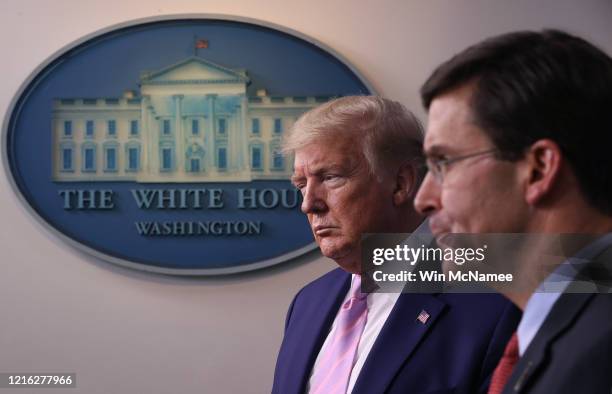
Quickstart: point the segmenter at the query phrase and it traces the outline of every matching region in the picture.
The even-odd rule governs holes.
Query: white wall
[[[285,266],[253,274],[217,279],[179,279],[135,272],[113,266],[79,254],[47,233],[21,206],[2,171],[0,185],[0,372],[77,372],[78,388],[70,393],[269,393],[276,353],[281,339],[284,315],[292,296],[303,284],[332,268],[334,264],[313,253]],[[93,1],[75,0],[0,0],[0,46],[3,52],[1,64],[0,111],[3,115],[20,85],[35,67],[68,43],[113,24],[153,15],[184,13],[222,13],[254,18],[285,26],[315,38],[344,56],[368,78],[380,93],[408,105],[424,118],[416,91],[434,66],[468,45],[490,35],[517,29],[551,27],[563,28],[586,37],[612,53],[612,3],[608,0],[593,1],[555,0],[537,1],[443,0],[432,1],[278,0],[259,1],[119,0]]]

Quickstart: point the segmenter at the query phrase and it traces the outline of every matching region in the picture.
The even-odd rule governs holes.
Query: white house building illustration
[[[246,70],[230,69],[195,56],[155,72],[143,72],[140,78],[140,93],[127,92],[120,98],[61,98],[53,101],[52,129],[53,133],[53,181],[203,182],[232,182],[265,179],[287,179],[292,171],[291,163],[278,152],[282,135],[302,113],[329,99],[329,97],[273,97],[260,90],[256,96],[247,97],[247,86],[250,81]]]

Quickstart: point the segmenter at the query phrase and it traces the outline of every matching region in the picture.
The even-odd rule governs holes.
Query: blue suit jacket
[[[521,312],[501,296],[494,294],[401,294],[372,348],[354,386],[353,393],[373,394],[378,393],[467,393],[486,393],[490,377],[502,354],[504,347],[519,321]],[[304,392],[317,355],[330,329],[338,309],[349,288],[351,275],[340,269],[336,269],[304,287],[295,297],[289,309],[285,327],[285,334],[277,360],[272,392],[280,394],[295,394]],[[417,321],[417,317],[423,309],[431,315],[426,324]]]

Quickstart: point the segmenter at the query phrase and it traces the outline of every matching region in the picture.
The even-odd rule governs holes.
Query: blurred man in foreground
[[[429,215],[432,232],[439,238],[451,233],[532,233],[552,235],[570,233],[600,235],[568,255],[590,262],[571,274],[603,283],[610,279],[603,270],[594,276],[586,274],[595,261],[611,263],[612,194],[612,58],[584,40],[559,31],[510,33],[489,39],[464,50],[437,68],[421,89],[423,102],[429,113],[429,123],[424,145],[429,171],[415,200],[418,211]],[[516,333],[511,339],[492,379],[490,393],[609,393],[612,388],[612,298],[609,294],[577,293],[575,283],[566,283],[566,288],[556,292],[543,292],[553,276],[567,276],[572,264],[561,261],[549,267],[539,266],[535,260],[525,267],[536,280],[534,285],[517,291],[510,288],[503,293],[525,312]],[[544,256],[550,244],[539,243],[528,251],[530,256]]]
[[[293,183],[303,194],[302,210],[307,216],[316,241],[324,255],[334,260],[340,267],[304,287],[290,305],[285,327],[285,334],[276,365],[273,393],[443,393],[485,393],[493,370],[518,319],[516,309],[499,295],[361,293],[361,236],[365,233],[382,232],[411,233],[422,223],[422,217],[414,211],[413,198],[422,177],[422,130],[416,118],[399,103],[377,97],[356,96],[341,98],[325,104],[303,115],[296,123],[285,143],[286,152],[295,153]]]

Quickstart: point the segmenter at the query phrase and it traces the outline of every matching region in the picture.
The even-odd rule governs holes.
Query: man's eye
[[[439,154],[431,157],[430,160],[437,162],[443,161],[447,160],[447,157],[448,156]]]
[[[438,166],[443,165],[447,160],[447,156],[443,155],[436,155],[438,156],[434,156],[428,159],[429,163],[434,164],[432,165]]]
[[[326,181],[331,181],[336,180],[340,177],[338,175],[334,174],[327,174],[323,176],[323,180]]]

